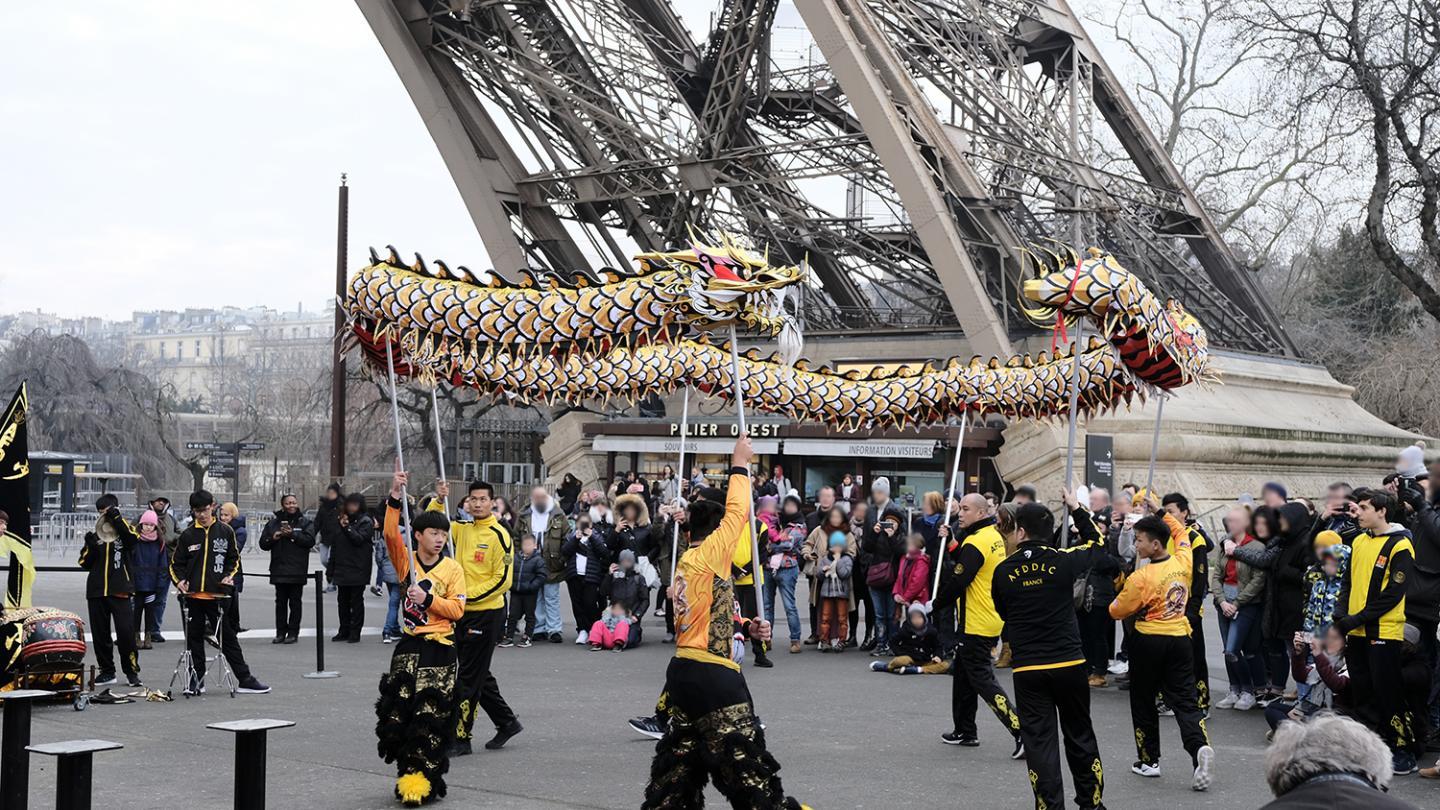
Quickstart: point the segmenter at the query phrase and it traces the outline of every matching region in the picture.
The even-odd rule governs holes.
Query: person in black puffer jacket
[[[908,607],[906,620],[897,630],[890,646],[896,656],[887,662],[875,661],[870,664],[871,671],[886,671],[898,674],[945,674],[948,670],[948,665],[942,658],[938,631],[929,620],[927,605],[915,601]]]
[[[562,554],[565,560],[566,581],[577,629],[577,643],[587,643],[591,625],[598,619],[601,608],[599,601],[599,585],[602,577],[606,575],[610,559],[604,531],[594,528],[590,514],[577,519],[575,531],[569,535],[562,547]]]
[[[340,628],[331,641],[359,642],[364,616],[363,594],[371,579],[375,522],[366,510],[365,497],[358,493],[346,495],[342,512],[326,514],[327,524],[322,524],[322,532],[331,538],[331,565],[332,577],[338,589],[337,600]]]
[[[1278,534],[1262,547],[1255,543],[1232,547],[1234,541],[1226,541],[1226,553],[1247,564],[1267,571],[1266,588],[1266,608],[1262,626],[1267,668],[1270,681],[1264,696],[1256,696],[1263,705],[1283,692],[1289,672],[1288,646],[1302,626],[1304,605],[1308,595],[1304,582],[1305,570],[1314,562],[1310,531],[1314,521],[1303,503],[1292,502],[1279,507]]]
[[[610,565],[607,573],[602,577],[599,588],[602,605],[622,604],[630,617],[629,635],[626,641],[626,648],[633,648],[641,642],[641,619],[648,610],[650,602],[649,588],[643,577],[635,568],[636,554],[627,548],[619,553],[617,562]]]
[[[316,543],[315,526],[299,509],[297,498],[290,493],[282,497],[280,507],[263,528],[259,542],[260,549],[270,552],[270,579],[275,591],[276,633],[273,643],[297,643],[302,614],[302,596],[305,582],[308,577],[310,552]]]
[[[542,588],[547,580],[547,569],[543,555],[538,550],[535,536],[526,534],[521,539],[521,553],[514,556],[514,576],[505,636],[498,646],[507,647],[514,646],[517,642],[515,636],[521,620],[525,620],[525,629],[518,642],[520,647],[529,647],[535,631],[537,602]]]

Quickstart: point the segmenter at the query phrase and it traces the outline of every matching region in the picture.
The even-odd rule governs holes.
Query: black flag
[[[8,558],[8,572],[3,607],[8,608],[31,606],[31,587],[35,575],[31,544],[28,438],[27,434],[28,400],[26,385],[22,383],[0,417],[0,509],[7,519],[5,531],[0,537],[0,559]]]

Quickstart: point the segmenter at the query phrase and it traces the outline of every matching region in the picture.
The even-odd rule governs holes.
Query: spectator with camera
[[[309,554],[315,543],[315,526],[300,510],[297,497],[288,493],[281,498],[280,507],[263,528],[259,542],[260,548],[270,553],[270,579],[275,591],[275,644],[297,643],[302,614],[302,596],[305,582],[309,574]]]

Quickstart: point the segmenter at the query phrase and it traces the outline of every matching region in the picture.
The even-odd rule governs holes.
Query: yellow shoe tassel
[[[396,784],[397,791],[403,803],[407,806],[419,806],[431,793],[431,784],[427,777],[421,773],[408,773],[398,777]]]

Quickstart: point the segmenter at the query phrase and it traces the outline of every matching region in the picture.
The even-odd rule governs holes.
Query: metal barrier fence
[[[76,559],[84,544],[84,537],[87,532],[94,530],[98,514],[92,512],[49,512],[42,515],[40,521],[32,526],[32,550],[35,557]],[[263,527],[273,516],[273,512],[246,512],[246,544],[242,554],[248,555],[261,553],[258,542]],[[136,522],[139,518],[127,515],[127,519]]]

